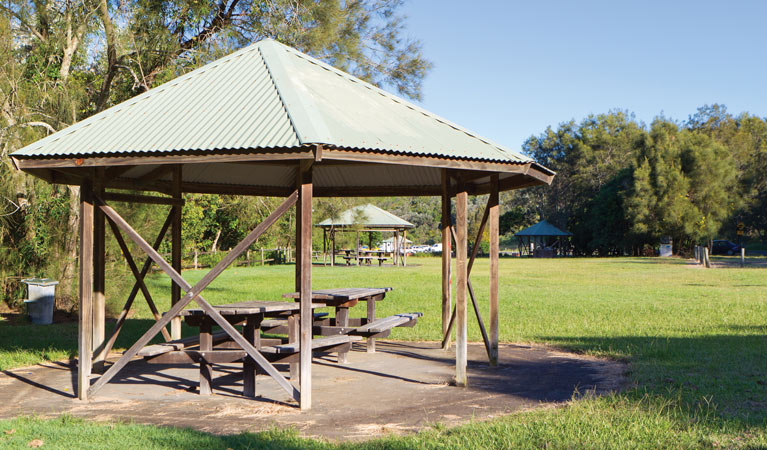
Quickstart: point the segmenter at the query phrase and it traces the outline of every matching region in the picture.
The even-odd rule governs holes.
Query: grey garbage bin
[[[59,282],[55,280],[46,278],[31,278],[22,280],[28,287],[28,299],[24,301],[27,306],[28,315],[33,324],[47,325],[52,323],[53,319],[55,288]]]

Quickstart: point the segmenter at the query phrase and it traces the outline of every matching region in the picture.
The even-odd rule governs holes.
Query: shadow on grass
[[[767,327],[757,326],[733,326],[721,331],[740,334],[721,334],[696,337],[630,336],[608,337],[578,337],[542,336],[538,338],[567,349],[597,354],[618,355],[631,362],[632,375],[637,384],[634,394],[641,395],[648,393],[667,398],[671,401],[681,399],[681,407],[690,412],[713,405],[715,413],[722,418],[746,425],[764,424],[767,419],[767,365],[764,360],[767,353]]]

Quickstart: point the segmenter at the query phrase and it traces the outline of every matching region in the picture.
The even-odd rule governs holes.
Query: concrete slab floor
[[[0,419],[33,414],[52,418],[63,413],[103,421],[115,420],[147,424],[187,427],[218,434],[260,431],[274,427],[294,427],[304,436],[341,440],[365,439],[388,433],[413,433],[438,422],[450,426],[473,420],[481,420],[540,405],[566,402],[577,392],[593,391],[599,393],[620,389],[625,382],[626,365],[620,363],[561,352],[541,346],[500,345],[500,366],[489,367],[483,344],[469,344],[469,387],[463,388],[450,385],[454,372],[454,350],[444,353],[437,343],[378,341],[375,354],[364,353],[364,344],[356,344],[345,365],[337,365],[335,355],[316,357],[313,366],[313,409],[302,413],[287,394],[267,375],[257,376],[257,399],[242,398],[241,365],[216,365],[214,376],[214,395],[203,397],[197,394],[198,370],[192,366],[172,366],[148,364],[141,360],[133,361],[91,400],[83,402],[76,399],[76,374],[71,363],[57,362],[0,373]],[[288,365],[277,365],[286,372]]]

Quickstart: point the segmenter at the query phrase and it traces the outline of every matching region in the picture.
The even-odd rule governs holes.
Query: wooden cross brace
[[[492,200],[492,196],[488,200],[472,250],[467,269],[467,285],[470,296],[483,339],[488,357],[492,359],[491,347],[487,333],[474,292],[472,284],[469,278],[475,258],[477,254],[483,233],[487,223]],[[442,342],[442,348],[447,350],[456,318],[456,305],[453,309],[449,323]],[[454,227],[451,226],[450,228],[453,239],[457,242],[455,234]]]
[[[96,350],[94,358],[98,358],[99,355],[103,355],[103,360],[107,357],[113,346],[120,332],[139,290],[141,290],[144,296],[154,313],[156,309],[150,295],[143,282],[144,279],[151,267],[152,259],[148,256],[141,270],[137,275],[134,269],[135,264],[126,247],[121,235],[118,238],[119,230],[115,228],[114,224],[110,220],[110,225],[123,251],[124,256],[131,266],[132,271],[136,281],[120,314],[110,337],[106,340],[104,345]],[[152,248],[158,250],[172,222],[172,209],[156,238]],[[172,338],[164,326],[161,331],[165,340],[168,341]],[[160,320],[157,314],[155,314],[155,319]]]
[[[236,246],[212,269],[197,283],[193,287],[150,245],[115,211],[98,196],[94,196],[94,201],[112,223],[128,235],[169,277],[186,291],[186,295],[178,302],[140,338],[88,389],[88,396],[93,395],[107,383],[155,336],[176,317],[187,304],[194,301],[268,374],[287,392],[298,402],[300,398],[300,392],[282,376],[276,368],[199,294],[290,208],[298,201],[298,191],[296,190],[271,214]]]

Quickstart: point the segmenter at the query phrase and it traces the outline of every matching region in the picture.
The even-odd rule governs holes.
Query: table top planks
[[[281,301],[248,301],[222,305],[212,305],[220,314],[225,316],[230,315],[242,315],[267,313],[296,311],[300,309],[301,304]],[[206,313],[201,309],[190,309],[181,311],[180,315],[185,316],[205,315]],[[327,306],[322,303],[313,303],[311,308],[319,308]]]
[[[383,288],[340,288],[317,290],[312,290],[312,300],[319,301],[337,302],[341,301],[344,302],[354,300],[364,300],[368,298],[380,295],[393,290],[392,286]],[[283,297],[297,299],[301,295],[297,292],[283,294]]]

